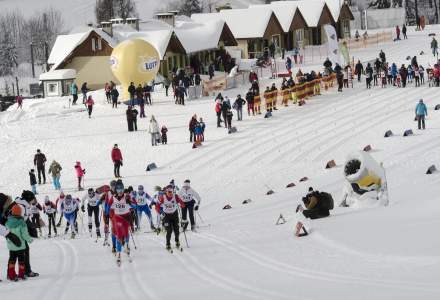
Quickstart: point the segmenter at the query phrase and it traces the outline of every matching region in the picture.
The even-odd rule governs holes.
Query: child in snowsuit
[[[87,100],[86,103],[89,118],[91,118],[91,116],[93,108],[94,102],[91,95],[89,95]]]
[[[29,173],[30,181],[30,183],[32,191],[35,195],[38,194],[36,188],[37,182],[36,178],[35,171],[34,169],[31,169]]]
[[[48,195],[47,197],[46,195],[45,200],[43,207],[43,210],[46,215],[47,215],[48,219],[48,226],[49,230],[48,237],[49,239],[51,236],[52,227],[53,227],[55,234],[56,237],[57,235],[57,231],[55,223],[56,215],[56,205],[52,202],[50,201]]]
[[[74,166],[78,180],[78,191],[82,191],[83,189],[81,185],[82,180],[85,173],[85,169],[83,169],[80,162],[78,160]]]
[[[20,248],[9,240],[7,240],[7,246],[9,250],[8,271],[7,278],[12,281],[16,281],[19,279],[25,280],[25,255],[26,241],[28,245],[32,242],[32,238],[29,234],[28,229],[23,217],[24,215],[24,209],[20,205],[16,204],[11,208],[11,214],[6,223],[6,227],[21,240],[21,244]],[[17,275],[15,267],[17,260],[18,262],[18,277]]]
[[[202,141],[202,129],[200,123],[197,123],[197,124],[194,129],[195,141],[197,143],[201,143]]]
[[[205,124],[202,118],[199,119],[199,124],[201,128],[201,141],[204,142],[204,133],[206,125]]]
[[[164,124],[161,129],[162,140],[162,144],[167,144],[167,134],[168,130],[166,126]]]

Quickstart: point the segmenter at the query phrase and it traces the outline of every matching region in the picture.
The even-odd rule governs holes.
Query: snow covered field
[[[0,114],[1,132],[0,164],[1,172],[0,190],[15,195],[29,185],[27,172],[32,166],[33,155],[38,147],[46,154],[49,163],[55,158],[63,167],[61,183],[65,191],[81,196],[75,192],[74,162],[80,160],[87,171],[84,185],[96,187],[112,180],[111,146],[118,142],[125,158],[121,173],[126,186],[143,184],[150,192],[155,185],[164,185],[174,178],[179,186],[187,177],[202,197],[200,212],[206,223],[200,222],[199,233],[187,233],[190,246],[181,253],[170,254],[164,250],[164,236],[144,233],[135,235],[138,250],[132,250],[133,264],[123,260],[122,267],[118,268],[109,249],[85,235],[76,239],[37,240],[31,246],[32,268],[42,276],[17,283],[0,282],[1,299],[182,299],[363,299],[439,299],[440,262],[438,233],[440,205],[438,201],[439,174],[424,175],[430,164],[440,164],[440,113],[432,109],[439,102],[440,89],[427,87],[399,89],[393,87],[368,89],[356,82],[354,88],[337,93],[334,89],[308,101],[304,107],[291,106],[279,109],[271,119],[245,116],[242,122],[233,121],[239,132],[229,136],[224,128],[216,129],[213,98],[189,102],[182,108],[158,93],[153,99],[154,105],[147,108],[148,119],[138,119],[139,132],[127,132],[124,105],[114,111],[104,103],[101,93],[94,93],[98,103],[90,120],[81,106],[68,108],[67,98],[27,101],[22,111],[13,109]],[[340,200],[343,179],[341,166],[347,154],[369,144],[373,147],[372,156],[385,164],[391,206],[361,210],[335,207],[330,218],[313,221],[311,235],[300,239],[293,237],[294,209],[309,186],[332,193],[336,201]],[[418,58],[424,66],[430,61],[428,32],[414,33],[411,28],[408,40],[353,54],[363,60],[374,58],[382,47],[389,60],[404,63],[406,55],[416,55],[422,50],[428,54]],[[188,123],[193,113],[207,122],[206,143],[199,149],[190,149]],[[146,122],[152,114],[169,129],[168,146],[151,147]],[[421,97],[429,108],[426,131],[417,131],[413,108]],[[5,279],[7,256],[4,240],[0,240],[0,278]],[[38,186],[41,201],[47,193],[53,201],[56,195],[50,185]],[[156,162],[158,169],[147,174],[144,167],[151,162]],[[326,161],[335,159],[338,168],[324,170]],[[289,222],[279,226],[274,225],[281,212]],[[228,97],[245,93],[243,89],[227,91]],[[415,136],[402,137],[403,130],[414,129]],[[396,134],[386,140],[382,135],[389,128]],[[293,181],[298,185],[288,190],[284,187]],[[297,182],[303,176],[309,177],[309,182]],[[273,189],[276,193],[266,197],[267,189]],[[250,204],[242,205],[242,200],[253,199]],[[232,210],[221,210],[229,202]]]

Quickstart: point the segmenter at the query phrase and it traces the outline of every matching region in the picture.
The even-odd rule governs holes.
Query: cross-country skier
[[[129,234],[131,221],[131,200],[129,194],[124,192],[124,186],[122,181],[116,183],[116,194],[112,196],[109,202],[107,207],[110,217],[116,238],[116,256],[117,264],[120,265],[121,263],[121,255],[122,247],[124,247],[127,254],[130,258],[129,238]]]
[[[49,196],[46,196],[45,199],[44,203],[43,208],[44,213],[47,215],[48,219],[48,224],[49,232],[47,237],[50,238],[51,236],[51,232],[53,226],[55,236],[57,236],[57,231],[55,223],[56,215],[56,205],[52,202],[49,200]]]
[[[194,210],[198,210],[201,200],[200,196],[195,190],[190,187],[190,181],[188,178],[184,183],[178,194],[185,204],[185,206],[182,210],[182,226],[183,230],[186,230],[188,226],[187,216],[188,212],[191,225],[191,230],[195,232],[195,227]]]
[[[92,189],[94,188],[89,188],[87,194],[82,198],[81,207],[82,212],[85,212],[85,204],[87,204],[88,222],[88,227],[90,235],[91,237],[92,235],[92,215],[94,215],[96,234],[98,239],[99,238],[101,237],[100,230],[100,225],[99,214],[100,210],[99,207],[101,202],[100,199],[99,195]]]
[[[151,230],[156,230],[156,229],[153,223],[152,216],[150,208],[151,203],[154,201],[149,194],[144,191],[144,189],[143,185],[139,185],[135,200],[136,204],[138,221],[138,228],[136,229],[140,229],[141,220],[143,212],[146,216],[147,216],[149,221]]]
[[[76,226],[75,227],[79,203],[80,205],[80,200],[77,198],[74,199],[69,193],[61,202],[60,205],[60,213],[63,214],[67,222],[65,232],[66,235],[69,229],[69,225],[71,228],[71,238],[73,239],[78,232]]]
[[[167,232],[166,235],[166,249],[171,252],[171,246],[170,242],[172,233],[174,231],[175,238],[176,248],[180,248],[179,235],[179,227],[178,204],[182,208],[186,207],[184,203],[179,196],[174,193],[174,189],[172,185],[168,185],[165,189],[165,194],[158,197],[158,202],[155,209],[159,214],[162,208],[164,216],[163,219],[163,224]]]
[[[40,211],[44,210],[43,209],[41,205],[36,201],[35,201],[31,203],[30,211],[31,209],[31,221],[34,227],[38,229],[40,236],[42,236],[42,233],[40,223]]]
[[[56,208],[59,212],[60,208],[60,205],[63,200],[64,200],[65,196],[64,192],[62,191],[64,190],[60,190],[60,194],[58,198],[57,198],[55,202]],[[63,216],[64,215],[60,214],[60,217],[58,222],[56,226],[59,227],[61,226]]]
[[[109,203],[113,195],[116,194],[116,182],[117,181],[113,180],[110,183],[110,190],[102,195],[101,198],[101,202],[104,203],[103,215],[104,225],[104,232],[105,236],[104,241],[104,246],[109,245],[108,240],[109,235],[110,231],[110,218],[109,211],[110,213]],[[115,253],[116,251],[116,242],[115,237],[113,231],[113,227],[112,229],[111,239],[112,241],[112,252]]]

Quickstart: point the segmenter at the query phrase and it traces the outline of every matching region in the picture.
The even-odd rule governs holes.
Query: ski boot
[[[49,240],[51,238],[51,234],[48,234],[47,237]]]
[[[191,225],[191,231],[194,232],[196,231],[196,226],[195,225]]]
[[[20,263],[19,266],[19,268],[18,279],[25,280],[26,280],[25,271],[25,267],[24,263]],[[36,274],[37,275],[33,277],[35,277],[39,275],[38,273],[33,273]],[[30,272],[32,273],[34,272]]]
[[[116,249],[113,245],[112,249],[112,253],[115,254],[116,254]]]
[[[166,250],[172,252],[172,249],[170,244],[167,244],[166,246]]]
[[[97,238],[101,238],[100,230],[98,228],[96,231]]]
[[[152,231],[156,231],[156,228],[153,223],[150,223],[150,227]]]
[[[10,263],[8,265],[7,275],[7,279],[11,281],[16,281],[18,280],[17,275],[15,271],[15,262],[14,264]]]
[[[31,271],[25,274],[27,276],[25,277],[30,277],[30,278],[34,277],[38,277],[39,275],[40,274],[32,271]]]
[[[75,233],[73,230],[71,234],[71,239],[75,239]]]
[[[155,231],[157,235],[159,235],[161,231],[161,229],[159,226],[158,229],[157,227]]]

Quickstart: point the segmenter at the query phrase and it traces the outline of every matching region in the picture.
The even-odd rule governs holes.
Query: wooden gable
[[[168,52],[172,52],[178,54],[186,54],[186,50],[185,49],[178,38],[177,37],[174,32],[173,32],[168,45],[164,54],[164,58]]]
[[[341,8],[340,14],[339,16],[339,20],[337,21],[346,20],[354,20],[354,17],[351,11],[351,10],[347,4],[343,4]]]
[[[221,41],[223,42],[225,46],[237,46],[238,44],[232,32],[226,22],[225,22],[223,27],[219,42]]]
[[[299,29],[306,28],[307,28],[307,24],[302,14],[298,8],[297,9],[296,7],[294,16],[289,30],[292,31]]]
[[[335,20],[333,18],[329,8],[328,8],[327,4],[324,4],[323,10],[320,17],[318,24],[318,26],[322,26],[328,24],[334,24],[335,22]]]
[[[88,37],[69,54],[64,60],[56,69],[62,69],[74,59],[72,58],[79,57],[102,56],[110,56],[113,50],[113,47],[109,45],[110,44],[94,31],[91,31]]]
[[[284,32],[281,25],[279,21],[273,12],[272,13],[268,23],[267,27],[263,36],[264,39],[270,40],[273,35],[282,35]]]

